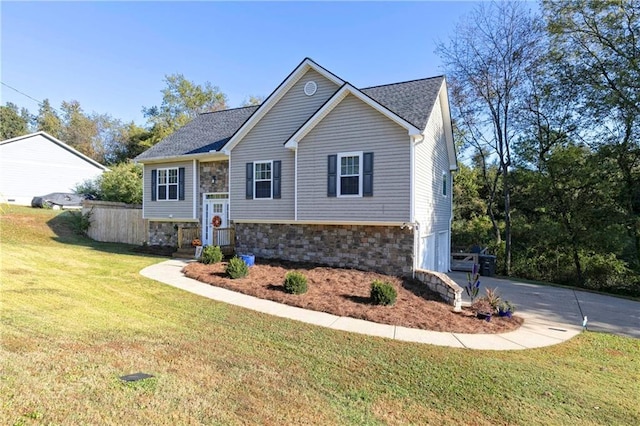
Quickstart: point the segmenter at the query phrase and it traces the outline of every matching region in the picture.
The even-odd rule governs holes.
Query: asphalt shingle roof
[[[259,106],[252,106],[200,114],[192,121],[138,156],[136,160],[144,160],[158,158],[219,151],[254,112]],[[365,94],[419,129],[424,130],[445,76],[438,76],[429,78],[366,88],[360,90]]]
[[[432,110],[445,76],[435,77],[405,82],[372,87],[361,89],[362,92],[421,130],[425,128],[430,114]]]
[[[138,156],[136,160],[141,160],[201,153],[205,153],[214,150],[218,152],[224,145],[254,112],[259,106],[245,107],[201,114],[169,136]]]

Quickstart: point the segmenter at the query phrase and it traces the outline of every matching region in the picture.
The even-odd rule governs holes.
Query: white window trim
[[[273,160],[263,160],[259,161],[253,161],[253,193],[254,191],[253,200],[273,200]],[[258,180],[256,177],[256,168],[257,164],[270,164],[270,168],[271,178],[267,181],[270,181],[270,197],[257,197],[257,184],[260,180],[260,182],[264,182],[268,180],[266,179]]]
[[[156,179],[156,201],[165,202],[173,202],[180,201],[180,178],[179,167],[169,167],[167,168],[162,168],[156,169],[157,176]],[[176,186],[177,184],[176,193],[176,198],[174,199],[169,198],[161,199],[160,196],[160,171],[166,171],[167,177],[167,183],[161,185],[166,186],[166,192],[167,198],[169,195],[169,170],[176,170]]]
[[[336,177],[336,196],[342,198],[353,198],[362,197],[363,191],[363,150],[358,152],[351,152],[339,153],[337,154]],[[341,159],[345,157],[353,157],[358,155],[359,167],[358,166],[359,171],[358,194],[341,194],[341,180],[342,174],[341,163]],[[346,175],[349,176],[356,176],[354,175]]]

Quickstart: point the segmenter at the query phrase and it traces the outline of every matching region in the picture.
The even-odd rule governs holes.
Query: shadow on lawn
[[[142,246],[133,245],[121,243],[111,243],[95,241],[85,236],[75,233],[71,224],[72,219],[70,211],[65,211],[46,221],[47,226],[53,231],[56,236],[52,238],[56,242],[78,246],[89,247],[95,250],[108,253],[134,255],[145,257],[171,257],[171,253],[153,253],[145,252]]]

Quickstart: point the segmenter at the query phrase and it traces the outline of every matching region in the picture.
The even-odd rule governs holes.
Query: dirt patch
[[[465,309],[460,313],[454,313],[451,306],[441,301],[440,297],[418,281],[362,271],[280,261],[262,260],[250,268],[250,274],[245,278],[233,280],[225,277],[226,262],[210,265],[194,262],[187,265],[183,270],[186,276],[206,283],[257,297],[307,309],[387,324],[437,331],[465,333],[502,333],[516,329],[523,323],[523,319],[516,316],[509,318],[494,317],[490,322],[477,319],[472,309]],[[369,303],[371,282],[376,279],[387,281],[395,287],[398,293],[397,302],[392,306],[379,306]],[[293,269],[301,272],[308,278],[308,291],[301,295],[294,295],[284,292],[283,283],[285,274]]]

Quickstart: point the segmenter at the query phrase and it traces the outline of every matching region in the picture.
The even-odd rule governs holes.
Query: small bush
[[[230,278],[235,279],[242,278],[248,275],[249,269],[246,263],[240,258],[236,256],[229,261],[226,268],[226,273]]]
[[[86,236],[89,229],[91,225],[91,220],[93,213],[93,208],[88,211],[89,212],[84,213],[80,211],[69,211],[68,220],[69,225],[74,232],[79,235]]]
[[[206,264],[214,264],[220,262],[224,257],[219,246],[208,246],[203,249],[202,254],[200,258],[200,262]]]
[[[389,283],[378,280],[374,280],[371,285],[371,299],[374,304],[379,305],[391,305],[395,303],[397,297],[397,293],[394,287]]]
[[[284,288],[287,293],[294,294],[304,294],[307,290],[307,279],[302,273],[295,271],[291,271],[286,274],[284,282]]]

